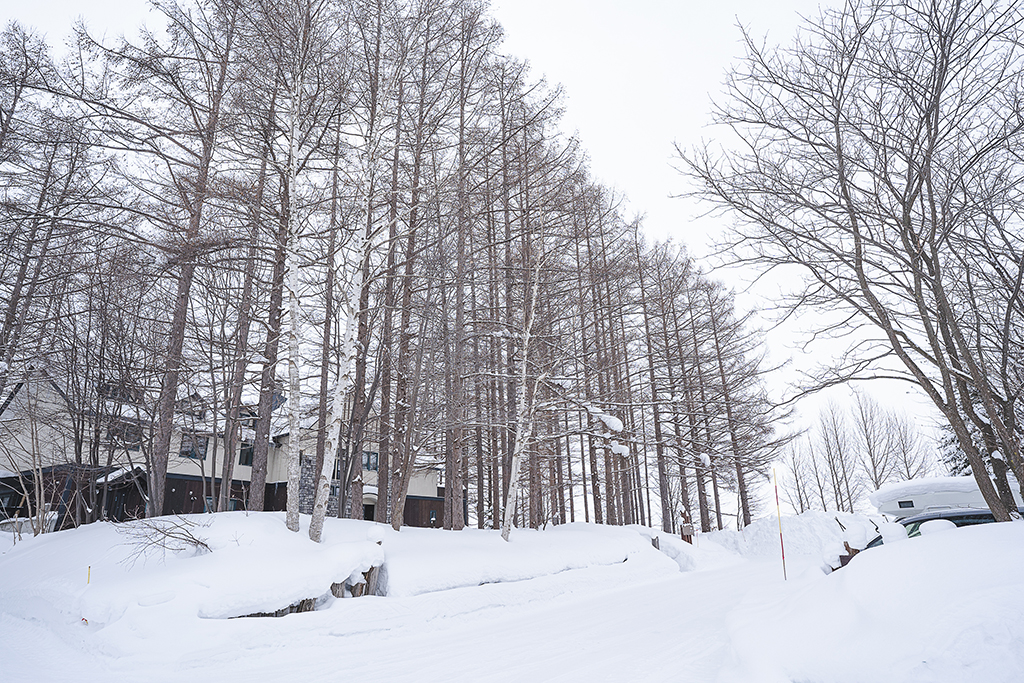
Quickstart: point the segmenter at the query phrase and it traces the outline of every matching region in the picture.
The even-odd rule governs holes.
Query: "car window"
[[[950,519],[957,527],[973,525],[979,524],[994,523],[994,515],[973,515],[969,516],[950,517]]]

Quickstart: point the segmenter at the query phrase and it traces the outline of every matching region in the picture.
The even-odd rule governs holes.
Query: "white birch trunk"
[[[520,372],[516,435],[512,459],[509,483],[509,492],[504,510],[501,537],[508,542],[519,492],[519,472],[526,439],[532,434],[537,392],[543,376],[537,378],[532,392],[527,391],[529,348],[535,315],[542,259],[538,257],[533,279],[530,302],[526,315]],[[543,233],[539,238],[543,245]]]
[[[349,282],[349,292],[342,305],[346,325],[339,363],[340,372],[327,418],[328,431],[323,468],[318,474],[309,536],[313,541],[320,542],[330,493],[330,483],[337,466],[337,456],[341,435],[346,397],[355,384],[354,369],[357,352],[357,336],[360,294],[363,283],[362,262],[366,250],[372,246],[361,230],[372,209],[370,191],[376,169],[381,132],[372,129],[366,139],[366,147],[362,158],[364,165],[359,204],[362,215],[351,224],[356,226],[352,231],[351,261],[345,256],[346,250],[340,248],[332,266],[338,276],[351,273],[351,277],[336,277],[336,281]],[[341,473],[339,484],[339,506],[341,502],[340,490],[349,484],[348,480],[352,467],[362,467],[361,454],[351,452],[349,471]],[[401,69],[396,69],[385,90],[385,94],[394,90]],[[349,501],[351,505],[362,505],[361,499]]]
[[[342,300],[345,322],[345,330],[339,362],[340,372],[327,418],[328,432],[322,469],[318,474],[309,537],[315,542],[320,542],[330,493],[331,480],[337,467],[337,455],[341,436],[345,398],[355,384],[354,371],[356,352],[359,307],[358,303],[363,282],[361,262],[368,244],[361,230],[362,220],[357,220],[352,235],[353,242],[352,250],[354,266],[350,271],[345,249],[339,249],[332,265],[336,273],[336,281],[349,281],[349,289],[346,297]],[[364,196],[360,204],[367,213],[370,209],[369,182],[363,188]],[[339,484],[339,506],[341,502],[340,489],[348,485],[348,472],[342,472]],[[372,172],[375,146],[369,147],[368,172]],[[337,276],[351,272],[351,278]],[[361,505],[361,501],[349,501],[353,505]],[[354,453],[349,455],[350,459],[360,457]],[[355,466],[362,466],[361,459]]]
[[[344,313],[346,327],[341,350],[340,367],[341,373],[336,384],[332,401],[327,418],[328,431],[322,468],[318,475],[312,517],[309,529],[309,537],[315,542],[320,542],[329,499],[331,480],[337,468],[337,456],[341,435],[345,400],[354,383],[354,364],[356,356],[357,306],[353,303],[358,301],[359,291],[361,287],[361,268],[356,268],[354,282],[342,306]],[[346,260],[341,249],[331,266],[337,270],[346,269]],[[356,230],[358,253],[362,252],[361,241]],[[339,482],[343,487],[347,482]]]
[[[517,427],[510,474],[510,487],[504,511],[501,535],[504,540],[508,542],[519,491],[519,472],[523,453],[525,449],[525,440],[532,431],[532,403],[528,406],[528,401],[526,385],[526,369],[527,361],[524,350],[524,357],[522,363],[521,381],[518,401],[520,408],[517,418]]]

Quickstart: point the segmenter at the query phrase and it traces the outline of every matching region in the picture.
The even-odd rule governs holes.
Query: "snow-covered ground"
[[[244,680],[301,681],[460,681],[901,682],[998,683],[1024,680],[1024,523],[993,524],[932,534],[866,551],[840,571],[827,575],[819,568],[844,537],[833,515],[814,513],[782,520],[787,542],[788,581],[783,580],[776,518],[761,520],[744,531],[702,535],[693,546],[663,535],[654,549],[651,529],[574,524],[540,531],[515,530],[508,545],[493,531],[392,530],[364,521],[328,520],[322,545],[286,531],[282,513],[194,516],[187,531],[209,548],[162,549],[149,544],[139,528],[98,524],[12,543],[7,534],[0,559],[0,680],[10,683],[94,679],[118,681]],[[383,564],[379,596],[337,599],[330,594],[331,583],[354,582],[370,567]],[[317,611],[278,617],[229,618],[277,610],[304,598],[319,598]],[[847,538],[874,532],[866,518],[846,515]]]

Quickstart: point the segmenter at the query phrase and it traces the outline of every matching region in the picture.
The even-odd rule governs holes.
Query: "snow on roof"
[[[869,496],[869,501],[876,507],[899,499],[933,493],[972,493],[978,491],[978,484],[972,476],[965,476],[961,477],[934,477],[915,479],[907,481],[885,484]]]
[[[97,484],[110,483],[118,480],[131,472],[132,471],[122,468],[117,468],[101,478],[97,479]]]

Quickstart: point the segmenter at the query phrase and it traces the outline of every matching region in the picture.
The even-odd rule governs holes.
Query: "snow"
[[[787,556],[818,556],[836,544],[841,544],[844,539],[843,527],[857,530],[856,534],[873,538],[876,534],[866,530],[874,531],[874,523],[865,515],[854,515],[847,513],[809,511],[794,517],[787,516],[782,518],[782,530]],[[746,556],[764,557],[780,555],[779,521],[777,517],[772,516],[756,521],[741,532],[733,530],[716,531],[704,537],[724,547]]]
[[[956,508],[974,508],[987,509],[988,506],[980,492],[977,482],[971,475],[964,477],[932,477],[892,483],[884,485],[869,496],[869,501],[882,513],[899,518],[910,516],[933,510]],[[1008,477],[1012,494],[1018,505],[1024,505],[1017,482],[1012,477]]]
[[[462,587],[513,581],[522,581],[575,569],[629,562],[667,573],[679,571],[670,558],[654,550],[649,539],[629,528],[608,527],[578,523],[549,528],[545,531],[517,530],[508,544],[490,530],[467,529],[457,534],[439,533],[433,530],[407,529],[397,534],[390,530],[385,542],[387,558],[384,580],[388,596],[410,596]]]
[[[621,432],[623,429],[623,424],[621,420],[614,416],[601,413],[598,416],[611,432]]]
[[[588,405],[587,408],[588,412],[596,418],[601,420],[611,432],[620,432],[623,430],[624,426],[620,419],[612,415],[608,414],[598,407]]]
[[[846,540],[875,535],[870,518],[842,514],[816,513],[783,518],[789,581],[783,581],[778,546],[778,519],[769,516],[742,530],[697,535],[694,545],[646,526],[610,527],[580,523],[535,530],[514,529],[508,544],[491,530],[392,529],[369,521],[327,519],[321,545],[306,538],[307,516],[298,535],[286,531],[283,514],[234,512],[185,517],[185,529],[210,549],[178,543],[175,549],[142,548],[137,535],[145,524],[183,525],[178,517],[124,525],[99,524],[22,540],[0,555],[0,654],[5,683],[97,678],[159,682],[209,678],[222,680],[539,681],[820,682],[1007,683],[1024,679],[1024,522],[981,525],[935,533],[863,551],[841,570],[827,575],[819,570],[822,553]],[[364,570],[383,563],[381,596],[334,599],[331,583],[357,580]],[[227,618],[279,609],[306,597],[321,598],[317,611],[275,618]]]
[[[96,480],[96,484],[110,483],[114,482],[128,474],[132,471],[122,468],[117,468],[106,475]]]
[[[980,683],[1020,681],[1024,673],[1024,579],[1018,570],[1024,557],[1024,523],[1006,523],[974,526],[871,549],[856,556],[847,567],[829,576],[787,585],[770,598],[745,605],[732,614],[731,639],[736,650],[736,662],[725,671],[720,681],[827,681],[842,682],[869,681],[976,682]]]
[[[889,483],[882,486],[869,496],[870,503],[877,508],[886,503],[905,498],[911,498],[916,495],[921,495],[935,493],[973,493],[978,492],[978,486],[976,480],[970,476],[962,477],[932,477],[915,479],[907,481]]]
[[[894,522],[889,522],[879,525],[879,530],[883,540],[883,544],[887,545],[891,545],[908,539],[907,529],[901,524]]]
[[[919,531],[923,535],[933,534],[956,529],[956,525],[952,521],[944,519],[936,519],[927,521],[920,525]]]

